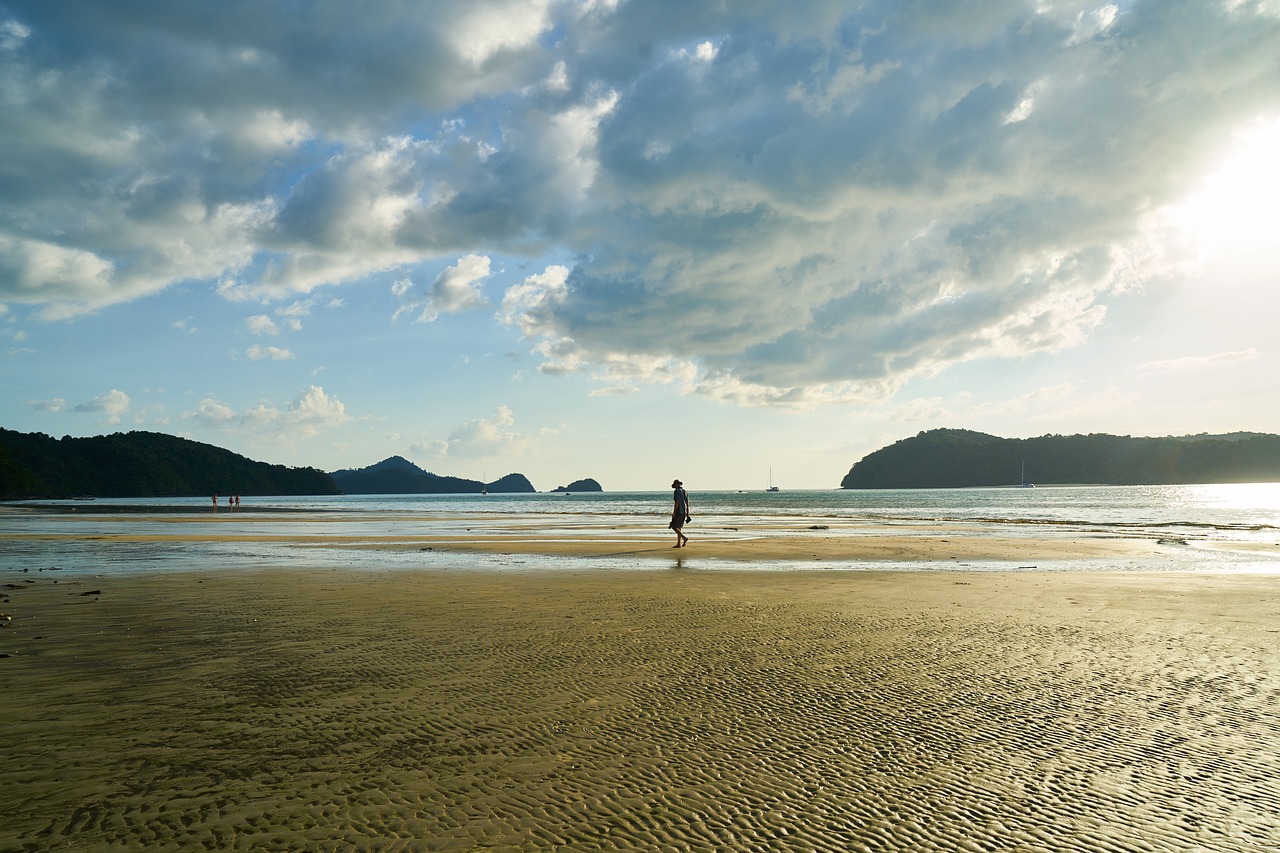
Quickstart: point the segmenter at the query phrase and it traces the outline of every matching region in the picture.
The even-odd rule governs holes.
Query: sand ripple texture
[[[442,850],[1273,851],[1280,848],[1280,732],[1277,654],[1277,583],[1246,578],[1056,577],[647,572],[528,576],[443,573],[245,573],[102,580],[101,588],[18,577],[2,609],[14,618],[1,635],[0,850]]]

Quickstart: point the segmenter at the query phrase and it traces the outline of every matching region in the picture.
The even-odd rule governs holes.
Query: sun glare
[[[1280,117],[1253,124],[1235,135],[1235,143],[1225,153],[1223,160],[1207,177],[1200,188],[1173,210],[1173,219],[1192,239],[1207,256],[1234,250],[1254,250],[1275,246],[1275,223],[1280,217],[1280,126]]]
[[[1280,522],[1280,483],[1243,483],[1223,485],[1203,485],[1188,487],[1197,504],[1240,513],[1241,524],[1263,523],[1273,526]]]

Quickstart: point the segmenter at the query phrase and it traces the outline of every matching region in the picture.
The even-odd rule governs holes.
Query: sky
[[[491,480],[518,471],[543,491],[591,476],[608,491],[664,489],[677,476],[691,489],[832,488],[864,454],[927,429],[960,427],[1012,438],[1082,433],[1156,436],[1280,430],[1280,0],[769,2],[762,0],[365,0],[0,0],[0,427],[61,437],[148,430],[187,437],[273,464],[356,469],[397,454],[436,474]]]

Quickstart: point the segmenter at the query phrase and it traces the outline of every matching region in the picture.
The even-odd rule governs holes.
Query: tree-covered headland
[[[934,429],[881,448],[854,464],[840,484],[845,489],[918,488],[945,488],[1017,485],[1024,479],[1040,485],[1063,484],[1150,485],[1216,483],[1280,482],[1280,435],[1252,433],[1149,438],[1100,434],[1078,435],[1049,435],[1025,439],[1010,439],[968,430]]]
[[[21,433],[0,428],[0,498],[48,498],[90,495],[97,497],[166,497],[212,495],[337,495],[338,488],[329,474],[311,467],[289,467],[254,461],[219,447],[159,433],[139,431],[84,438],[65,437],[58,439],[39,433]]]

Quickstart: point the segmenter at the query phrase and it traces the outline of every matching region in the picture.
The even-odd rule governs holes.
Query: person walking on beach
[[[681,481],[677,479],[672,482],[674,504],[672,516],[669,526],[677,535],[677,544],[673,547],[677,548],[684,547],[689,539],[683,534],[683,525],[692,519],[689,513],[689,499]]]

